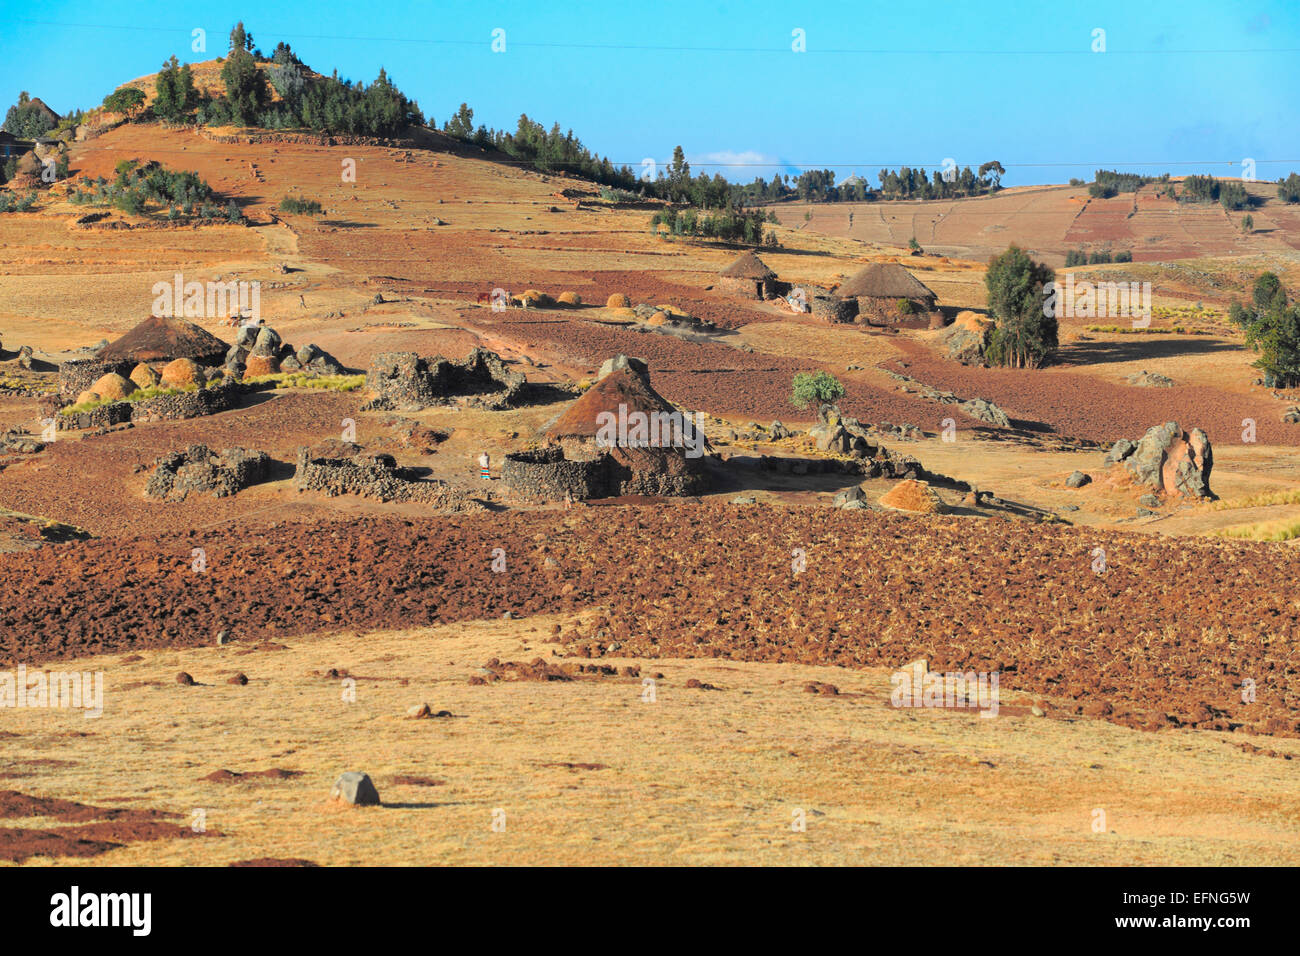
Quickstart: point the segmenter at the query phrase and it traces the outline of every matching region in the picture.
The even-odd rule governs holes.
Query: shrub
[[[1243,185],[1237,182],[1226,182],[1221,184],[1219,195],[1219,200],[1226,210],[1237,211],[1250,207],[1252,203],[1252,199]]]
[[[815,402],[819,404],[834,402],[845,394],[845,389],[837,379],[826,371],[820,371],[813,373],[795,373],[792,382],[792,393],[790,401],[797,408],[803,409]]]
[[[323,213],[322,205],[316,200],[301,199],[297,197],[286,196],[281,201],[279,205],[280,210],[292,214],[319,215]]]
[[[1132,263],[1132,252],[1128,250],[1122,250],[1114,254],[1114,262],[1119,263]]]
[[[1220,195],[1220,183],[1213,176],[1205,175],[1190,175],[1184,180],[1182,193],[1179,197],[1180,201],[1189,202],[1209,202],[1217,200]]]
[[[1293,172],[1284,179],[1278,180],[1278,199],[1288,203],[1300,203],[1300,176]]]
[[[902,315],[912,315],[917,311],[911,300],[903,298],[905,299],[899,299],[897,303],[897,311]]]

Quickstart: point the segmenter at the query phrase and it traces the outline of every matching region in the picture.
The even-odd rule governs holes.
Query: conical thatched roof
[[[97,356],[100,361],[167,362],[180,358],[189,358],[201,364],[220,364],[230,347],[220,339],[195,324],[179,317],[151,315],[120,338],[101,349]]]
[[[719,273],[722,277],[762,280],[775,278],[776,274],[770,269],[751,251],[746,251],[733,262]]]
[[[648,376],[630,367],[617,368],[593,385],[567,409],[546,433],[549,439],[574,438],[594,438],[601,425],[596,416],[603,412],[618,414],[620,405],[625,405],[628,412],[672,412],[675,408],[650,385]]]
[[[638,412],[648,416],[654,413],[672,413],[677,410],[650,385],[648,375],[632,367],[622,367],[611,372],[590,388],[567,409],[547,432],[546,437],[553,441],[578,439],[584,442],[595,440],[603,424],[599,417],[604,411],[625,419],[631,413]],[[699,460],[686,457],[686,445],[697,440],[702,442],[703,455],[711,453],[711,448],[701,431],[696,439],[693,422],[682,421],[683,444],[670,443],[666,440],[649,448],[618,444],[604,449],[622,464],[634,471],[651,471],[672,474],[682,474],[692,469]],[[627,409],[620,417],[620,405]]]
[[[849,278],[836,292],[842,299],[862,296],[884,298],[904,298],[911,299],[933,297],[934,293],[904,268],[896,263],[875,263],[864,267]]]

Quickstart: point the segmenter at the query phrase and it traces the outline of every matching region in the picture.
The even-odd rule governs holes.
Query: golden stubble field
[[[138,843],[92,858],[97,864],[221,865],[258,858],[304,859],[327,865],[424,864],[1293,864],[1300,860],[1300,839],[1293,822],[1300,807],[1290,760],[1242,751],[1232,735],[1188,732],[1145,733],[1095,721],[893,708],[886,671],[706,661],[603,661],[640,665],[642,676],[470,685],[485,661],[548,657],[551,618],[469,623],[429,630],[298,638],[277,649],[226,647],[77,661],[78,669],[105,669],[105,713],[99,720],[68,712],[22,710],[6,713],[6,786],[94,804],[171,810],[185,826],[199,817],[220,836]],[[334,778],[345,769],[370,773],[385,805],[353,809],[327,801]],[[254,772],[274,769],[297,773],[286,779],[203,780],[216,771]],[[454,717],[407,719],[406,708],[424,702]],[[332,668],[355,676],[355,703],[344,702],[344,680],[321,676]],[[809,681],[833,683],[840,696],[805,693]],[[1277,752],[1300,754],[1294,740],[1273,740]],[[657,673],[654,702],[647,701],[643,677]],[[180,669],[192,674],[199,686],[176,684]],[[248,675],[246,687],[225,683],[236,671]],[[38,819],[5,821],[9,825],[54,825]],[[686,687],[692,678],[717,689]]]

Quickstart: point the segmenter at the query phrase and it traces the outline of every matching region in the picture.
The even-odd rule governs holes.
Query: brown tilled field
[[[775,302],[740,299],[717,282],[739,248],[652,235],[652,203],[612,203],[588,182],[514,168],[432,132],[410,148],[209,134],[130,123],[71,147],[73,176],[110,176],[120,159],[152,159],[196,173],[240,206],[249,224],[176,225],[115,211],[90,224],[56,185],[32,213],[0,216],[0,431],[16,430],[0,449],[0,669],[103,671],[104,716],[28,708],[1,709],[0,859],[13,864],[458,863],[1300,863],[1293,779],[1300,715],[1292,544],[1217,538],[1300,524],[1299,425],[1281,419],[1300,396],[1257,386],[1252,354],[1221,315],[1264,267],[1297,276],[1295,210],[1266,200],[1246,237],[1216,207],[1188,210],[1143,192],[1098,202],[1076,187],[1013,188],[988,199],[854,206],[784,205],[765,262],[786,283],[833,286],[868,262],[899,262],[934,291],[944,314],[985,307],[983,260],[1016,241],[1052,265],[1078,244],[1133,246],[1135,275],[1160,277],[1156,303],[1172,315],[1137,333],[1104,320],[1063,319],[1058,363],[1040,371],[970,368],[947,357],[942,333],[828,324]],[[85,357],[150,314],[154,282],[185,279],[260,281],[262,315],[287,343],[319,345],[346,367],[331,388],[297,380],[241,392],[233,407],[203,417],[62,430],[36,450],[61,361]],[[680,409],[705,413],[713,491],[690,499],[535,500],[506,486],[502,457],[529,449],[618,353],[645,360],[654,389]],[[530,384],[527,401],[499,411],[463,402],[416,410],[370,408],[359,375],[383,352],[461,359],[481,346]],[[893,453],[919,461],[944,513],[921,516],[888,510],[893,477],[855,474],[808,433],[817,411],[790,404],[793,375],[827,370],[846,388],[839,405]],[[1140,489],[1101,462],[1107,446],[1168,420],[1205,431],[1214,444],[1214,500],[1169,500],[1138,512]],[[417,501],[296,489],[297,450],[332,443],[380,456],[475,503],[476,514],[445,514]],[[266,479],[226,497],[146,498],[156,460],[196,444],[267,452]],[[999,672],[1002,698],[996,720],[951,707],[892,707],[891,676],[920,659],[932,673]],[[369,772],[383,805],[347,809],[325,799],[339,772]],[[562,306],[490,308],[496,289],[581,297]],[[658,324],[606,302],[612,294],[691,321]],[[321,202],[318,217],[280,212],[286,195]],[[192,320],[230,344],[236,328],[208,315]],[[996,404],[1011,425],[979,417],[973,398]],[[1170,388],[1129,384],[1142,371],[1172,378]],[[479,478],[476,457],[490,453],[492,480]]]

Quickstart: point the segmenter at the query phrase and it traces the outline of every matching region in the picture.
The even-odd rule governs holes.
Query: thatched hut
[[[772,298],[778,294],[776,274],[761,261],[758,256],[751,251],[746,251],[719,273],[718,285],[725,290],[744,297],[762,300]]]
[[[120,338],[102,348],[96,356],[100,362],[129,362],[131,366],[143,362],[164,364],[180,358],[190,359],[201,365],[219,365],[223,360],[229,347],[225,342],[193,323],[179,317],[151,315]]]
[[[540,450],[507,455],[504,467],[505,482],[515,492],[535,498],[561,498],[567,493],[577,500],[625,495],[686,496],[700,493],[709,487],[705,457],[713,452],[702,432],[651,387],[645,364],[636,359],[606,363],[611,370],[575,401],[545,433],[546,443]]]
[[[902,266],[895,263],[875,263],[864,267],[848,279],[837,291],[837,296],[844,300],[853,299],[857,301],[858,322],[925,327],[930,326],[929,313],[936,311],[936,295]]]

